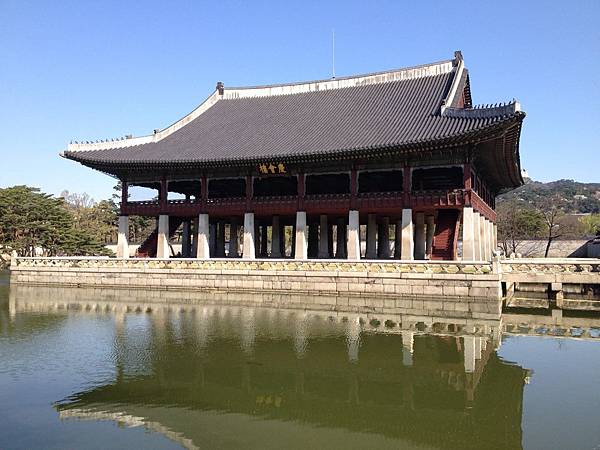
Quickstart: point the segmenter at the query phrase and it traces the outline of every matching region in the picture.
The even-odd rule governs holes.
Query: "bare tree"
[[[514,253],[521,253],[524,251],[523,242],[540,236],[544,228],[544,223],[540,213],[529,206],[515,199],[500,202],[497,209],[497,217],[499,245],[506,255]]]
[[[559,238],[560,238],[571,232],[572,227],[565,218],[566,214],[564,210],[562,197],[559,195],[555,195],[548,198],[541,203],[538,209],[544,220],[546,230],[545,231],[545,235],[547,242],[544,257],[548,257],[552,242]]]

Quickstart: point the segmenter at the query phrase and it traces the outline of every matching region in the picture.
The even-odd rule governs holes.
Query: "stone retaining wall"
[[[174,291],[173,295],[185,299],[185,292],[201,292],[215,299],[232,304],[261,305],[355,312],[376,312],[384,314],[420,314],[495,319],[501,315],[501,292],[499,275],[493,272],[491,263],[463,263],[457,262],[429,263],[388,261],[379,262],[259,260],[177,260],[138,259],[132,260],[93,258],[16,258],[11,267],[11,283],[130,289],[149,289],[153,291]],[[259,294],[251,297],[238,294]]]

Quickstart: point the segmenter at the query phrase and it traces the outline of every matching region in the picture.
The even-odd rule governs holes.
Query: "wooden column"
[[[249,176],[246,176],[246,211],[250,211],[252,207],[253,187],[253,178],[250,174]]]
[[[304,211],[304,207],[305,187],[305,174],[300,172],[297,176],[298,182],[298,211]]]
[[[405,166],[403,170],[403,192],[404,208],[409,208],[410,206],[411,181],[411,169],[409,166]]]
[[[350,183],[350,192],[351,196],[350,201],[350,209],[355,211],[357,207],[358,185],[358,173],[357,169],[353,167],[351,170]]]
[[[167,178],[163,176],[161,180],[160,186],[159,197],[159,201],[161,209],[163,211],[167,204],[168,190],[168,183]]]
[[[467,191],[465,199],[465,206],[471,206],[471,201],[470,192],[472,188],[471,171],[471,164],[466,162],[463,166],[463,179],[464,189]]]
[[[127,181],[123,180],[121,180],[121,202],[120,207],[121,213],[124,213],[128,202],[128,185]]]
[[[207,178],[204,174],[201,179],[201,204],[204,208],[207,206],[208,196],[208,180]]]

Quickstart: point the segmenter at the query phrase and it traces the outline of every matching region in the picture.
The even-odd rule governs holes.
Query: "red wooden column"
[[[165,176],[164,175],[161,179],[159,197],[159,201],[161,209],[163,213],[166,208],[167,204],[168,190],[168,182]]]
[[[464,206],[471,206],[471,191],[472,187],[471,170],[471,164],[466,162],[463,166],[463,177],[465,193]]]
[[[121,188],[121,201],[120,208],[121,214],[122,216],[126,212],[128,200],[128,185],[127,181],[123,180],[121,180],[122,187]]]
[[[300,211],[304,211],[305,186],[305,174],[302,172],[297,174],[298,180],[298,203],[297,210]]]
[[[354,166],[351,170],[350,185],[350,191],[351,195],[350,202],[350,210],[356,210],[358,205],[357,197],[358,195],[358,171]]]
[[[403,208],[410,208],[411,182],[411,167],[407,165],[403,168]]]
[[[252,209],[253,187],[253,178],[251,175],[247,175],[249,176],[246,176],[246,209],[249,213]]]
[[[201,181],[201,197],[200,202],[203,210],[205,211],[207,206],[208,198],[208,180],[206,176],[202,174]]]

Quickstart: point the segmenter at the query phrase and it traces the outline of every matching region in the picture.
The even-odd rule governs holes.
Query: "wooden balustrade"
[[[495,221],[496,215],[492,208],[473,191],[462,189],[448,190],[414,191],[407,195],[402,192],[386,192],[347,194],[326,194],[306,195],[302,198],[298,196],[276,196],[254,197],[212,198],[188,200],[184,199],[170,200],[163,204],[156,200],[142,201],[130,201],[121,205],[122,214],[155,216],[162,214],[185,216],[194,216],[202,212],[218,216],[241,215],[245,212],[252,211],[259,215],[292,215],[299,210],[303,210],[310,214],[345,214],[351,207],[364,213],[397,214],[404,208],[419,210],[453,208],[460,208],[471,205],[488,219]]]

